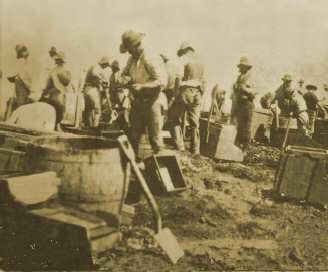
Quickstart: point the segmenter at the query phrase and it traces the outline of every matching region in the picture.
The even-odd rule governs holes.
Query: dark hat
[[[300,79],[298,83],[304,83],[304,80],[302,79]]]
[[[248,67],[252,67],[252,66],[249,62],[248,58],[246,57],[241,57],[240,59],[240,63],[236,66],[239,67],[244,66]]]
[[[57,52],[57,51],[56,47],[52,46],[48,52],[50,53],[48,54],[56,54]]]
[[[323,84],[323,88],[326,89],[328,89],[328,85],[327,84]]]
[[[23,44],[17,44],[15,48],[17,56],[22,54],[23,52],[27,52],[28,50],[27,46]]]
[[[107,56],[102,57],[99,61],[99,64],[107,64],[109,67],[110,63],[110,58]]]
[[[133,47],[137,45],[141,42],[145,35],[144,33],[140,33],[132,30],[131,30],[124,32],[122,35],[122,39],[120,47],[120,51],[121,53],[125,53],[127,52],[129,47]]]
[[[111,68],[116,68],[114,69],[120,70],[119,62],[116,60],[114,60],[111,64]]]
[[[292,81],[292,79],[291,75],[287,74],[282,77],[282,81]]]
[[[180,56],[184,53],[182,52],[187,52],[185,51],[190,50],[195,51],[193,47],[188,43],[187,42],[183,42],[180,46],[177,52],[177,55]]]
[[[306,87],[307,90],[317,90],[318,89],[316,85],[312,84],[307,84]]]
[[[54,60],[61,60],[62,62],[66,62],[65,57],[65,56],[64,52],[60,51],[61,52],[57,52],[54,56]]]

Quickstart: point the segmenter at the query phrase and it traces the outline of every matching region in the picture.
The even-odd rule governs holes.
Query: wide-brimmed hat
[[[57,50],[55,46],[53,46],[49,49],[48,53],[51,54],[55,55],[57,52]]]
[[[236,66],[239,67],[244,66],[248,67],[252,67],[252,66],[249,61],[247,57],[241,57],[240,59],[240,63]]]
[[[108,64],[106,65],[110,66],[110,58],[107,56],[103,56],[99,61],[98,63],[101,64]]]
[[[120,47],[120,51],[121,53],[125,53],[127,52],[129,47],[133,47],[137,45],[141,42],[145,35],[144,33],[140,33],[132,30],[131,30],[124,32],[122,35],[122,39]]]
[[[193,47],[187,42],[183,42],[180,46],[177,52],[177,55],[180,56],[184,53],[182,52],[185,52],[189,50],[195,51]]]
[[[284,81],[292,81],[292,79],[291,75],[285,74],[287,75],[285,75],[281,78],[283,82]]]
[[[17,44],[15,48],[17,56],[22,54],[23,52],[27,52],[28,50],[27,46],[23,44]]]
[[[316,85],[312,84],[307,84],[306,87],[307,90],[317,90],[318,88]]]
[[[120,70],[119,62],[116,60],[114,60],[111,64],[111,68],[114,69],[112,68],[119,70]]]
[[[57,52],[54,56],[54,60],[57,60],[55,61],[60,60],[63,62],[66,62],[65,56],[64,52],[60,51],[61,52]]]

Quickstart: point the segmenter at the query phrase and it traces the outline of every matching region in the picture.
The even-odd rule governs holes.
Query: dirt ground
[[[165,226],[170,228],[177,237],[185,252],[185,257],[175,265],[171,265],[155,246],[148,231],[152,224],[151,212],[145,200],[136,206],[137,210],[133,228],[123,227],[124,239],[116,249],[102,257],[99,262],[99,269],[115,271],[193,271],[238,270],[324,270],[328,268],[328,213],[325,209],[312,207],[306,204],[291,202],[280,198],[273,193],[274,172],[279,160],[279,150],[270,147],[253,146],[243,164],[216,162],[203,156],[191,157],[187,154],[181,154],[183,169],[189,188],[186,192],[176,196],[166,197],[157,197],[161,210]]]
[[[323,208],[313,207],[306,204],[287,201],[277,196],[273,191],[274,174],[279,161],[280,151],[274,148],[258,145],[253,145],[243,163],[232,163],[218,162],[202,156],[192,156],[188,153],[182,153],[180,157],[183,170],[189,189],[178,195],[162,197],[156,197],[161,210],[164,226],[170,228],[175,235],[185,251],[185,255],[176,265],[172,265],[157,247],[151,236],[152,222],[151,210],[143,198],[136,206],[136,215],[132,226],[122,226],[123,240],[116,247],[99,258],[98,263],[92,270],[125,271],[206,271],[229,270],[324,270],[328,269],[328,211]],[[17,267],[14,263],[5,267]],[[46,270],[47,266],[39,266]],[[3,243],[1,249],[5,249]]]

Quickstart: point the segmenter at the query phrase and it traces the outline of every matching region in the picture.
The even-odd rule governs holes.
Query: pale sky
[[[0,0],[1,6],[1,52],[0,57],[2,71],[9,71],[15,58],[14,46],[18,43],[25,43],[30,49],[36,76],[49,61],[47,52],[52,44],[66,53],[68,63],[78,81],[82,71],[95,62],[104,55],[119,59],[124,67],[126,56],[119,54],[120,36],[125,30],[132,29],[146,33],[148,44],[160,53],[165,53],[172,58],[176,58],[176,50],[182,41],[187,41],[194,46],[205,66],[210,84],[216,83],[229,91],[237,75],[236,65],[241,56],[247,56],[254,66],[254,75],[258,89],[263,92],[272,91],[278,87],[282,75],[286,73],[292,74],[297,80],[301,77],[308,81],[319,83],[328,82],[328,0],[174,0],[164,0],[160,1],[150,0]]]

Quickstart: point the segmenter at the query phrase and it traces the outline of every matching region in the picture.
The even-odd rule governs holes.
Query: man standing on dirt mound
[[[29,50],[26,45],[22,44],[18,44],[15,48],[16,52],[17,64],[17,68],[13,76],[8,77],[9,82],[14,83],[15,87],[15,97],[14,104],[12,107],[12,111],[21,106],[32,102],[32,99],[30,97],[32,90],[32,77],[31,72],[28,65],[29,61]]]
[[[87,72],[85,80],[84,90],[85,108],[84,116],[84,120],[86,127],[91,128],[98,128],[102,112],[101,105],[101,92],[106,91],[105,89],[108,85],[108,81],[106,78],[104,71],[107,67],[110,67],[110,61],[109,57],[105,56],[99,60],[98,64],[91,66]]]
[[[131,110],[131,124],[130,139],[136,154],[142,134],[146,132],[146,127],[148,130],[149,141],[154,153],[159,153],[163,148],[163,141],[161,133],[163,126],[163,108],[162,97],[164,96],[163,91],[167,81],[167,76],[163,62],[159,54],[154,53],[144,46],[143,38],[145,34],[130,30],[123,33],[122,38],[122,42],[120,46],[120,52],[124,53],[128,52],[130,55],[127,64],[122,73],[122,77],[127,76],[130,80],[129,86],[132,92],[133,100]]]
[[[68,91],[71,86],[72,74],[65,66],[66,61],[64,52],[58,52],[53,56],[56,66],[50,73],[48,77],[45,89],[43,90],[42,99],[49,102],[49,104],[53,105],[56,110],[56,130],[61,130],[60,124],[64,117],[65,109],[65,95]]]
[[[176,54],[182,59],[183,67],[183,76],[179,88],[179,92],[172,106],[172,110],[174,117],[172,123],[175,138],[175,142],[178,150],[184,150],[183,136],[181,131],[181,127],[185,112],[186,113],[191,131],[191,135],[190,152],[193,154],[200,154],[200,148],[199,125],[202,97],[205,88],[204,73],[204,68],[198,59],[195,49],[187,43],[182,43]]]
[[[253,115],[254,105],[254,100],[255,96],[254,87],[251,76],[251,72],[252,66],[246,57],[242,57],[239,64],[237,65],[240,73],[233,87],[233,97],[232,95],[233,103],[233,111],[232,115],[235,116],[237,123],[237,128],[236,145],[240,147],[245,152],[249,146],[251,138],[251,127]]]

